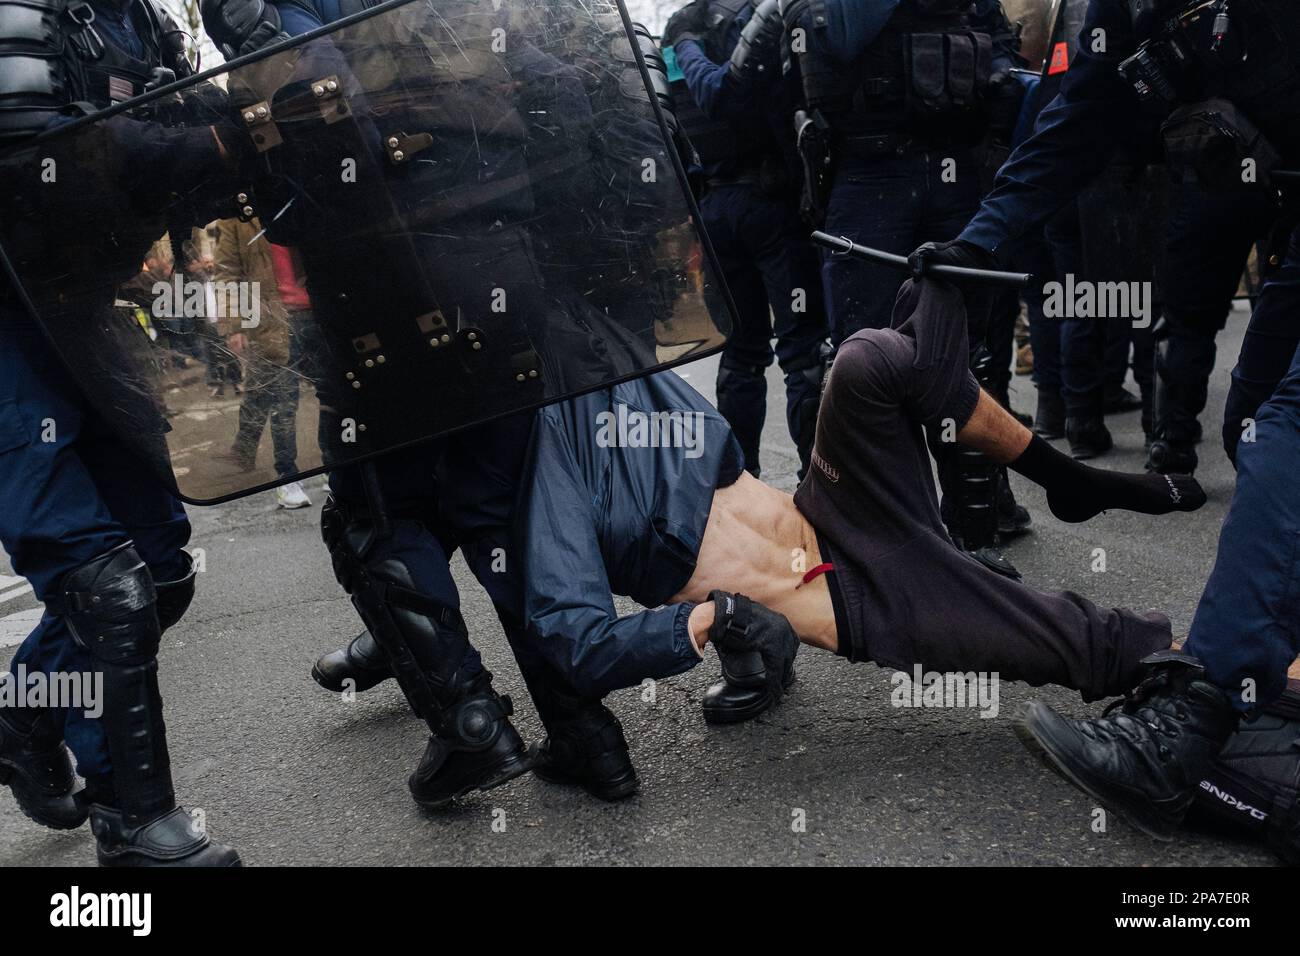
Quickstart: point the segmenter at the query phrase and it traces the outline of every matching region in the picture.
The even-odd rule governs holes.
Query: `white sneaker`
[[[312,506],[311,500],[305,492],[300,482],[295,481],[276,488],[276,498],[278,507],[291,510]]]

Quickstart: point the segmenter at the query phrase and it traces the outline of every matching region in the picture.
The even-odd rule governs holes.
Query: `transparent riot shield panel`
[[[94,408],[141,460],[189,501],[207,502],[235,496],[708,354],[723,346],[728,326],[726,299],[693,221],[693,207],[653,73],[660,65],[652,43],[631,29],[620,5],[594,0],[418,0],[379,7],[330,30],[48,133],[0,158],[8,184],[0,236],[19,305],[31,310]]]
[[[1054,23],[1061,5],[1061,0],[1002,0],[1003,11],[1013,28],[1018,31],[1020,39],[1020,55],[1027,63],[1027,68],[1037,74],[1043,71],[1049,57],[1049,47]]]

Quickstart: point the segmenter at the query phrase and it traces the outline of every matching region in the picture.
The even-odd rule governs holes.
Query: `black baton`
[[[888,253],[855,243],[845,237],[837,237],[822,231],[814,231],[811,237],[815,243],[832,250],[836,253],[895,267],[911,273],[908,257]],[[1004,285],[1027,286],[1034,280],[1030,273],[1019,273],[945,265],[930,265],[925,268],[924,274],[942,278]]]

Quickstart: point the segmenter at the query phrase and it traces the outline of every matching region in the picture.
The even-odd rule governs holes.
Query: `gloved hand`
[[[732,53],[729,65],[730,75],[742,83],[754,83],[760,80],[774,80],[779,77],[781,66],[781,42],[786,28],[778,9],[778,0],[762,0],[751,18],[742,30],[740,39]]]
[[[775,704],[784,694],[784,677],[792,664],[800,642],[791,624],[785,617],[742,595],[716,590],[710,593],[709,598],[715,605],[714,620],[708,635],[721,657],[730,660],[723,664],[729,680],[739,686],[767,687]]]
[[[288,38],[288,34],[283,30],[278,10],[263,0],[201,0],[200,9],[205,29],[227,59],[257,51]]]
[[[672,15],[664,29],[661,41],[661,47],[673,46],[685,40],[695,40],[704,46],[709,30],[707,0],[694,0]]]
[[[992,253],[970,242],[958,239],[946,242],[926,242],[908,256],[908,265],[913,277],[919,278],[927,273],[930,268],[937,265],[954,266],[989,270],[996,268],[997,262]]]
[[[988,127],[998,141],[1009,145],[1017,124],[1027,88],[1015,75],[1006,71],[993,73],[983,94],[988,117]]]

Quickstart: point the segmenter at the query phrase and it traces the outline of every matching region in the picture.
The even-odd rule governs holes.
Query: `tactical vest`
[[[43,130],[59,115],[88,113],[137,96],[151,88],[192,72],[184,55],[183,41],[167,14],[154,6],[152,0],[132,0],[131,15],[146,52],[143,60],[126,53],[96,29],[94,10],[83,0],[0,0],[0,145],[19,141]]]
[[[792,50],[798,65],[806,109],[821,111],[837,132],[851,134],[911,129],[921,131],[931,129],[962,139],[965,127],[982,127],[981,99],[992,72],[992,37],[973,28],[970,0],[903,0],[877,38],[849,67],[829,55],[820,36],[827,24],[823,0],[796,0],[783,10],[788,30],[803,28],[808,40]]]

